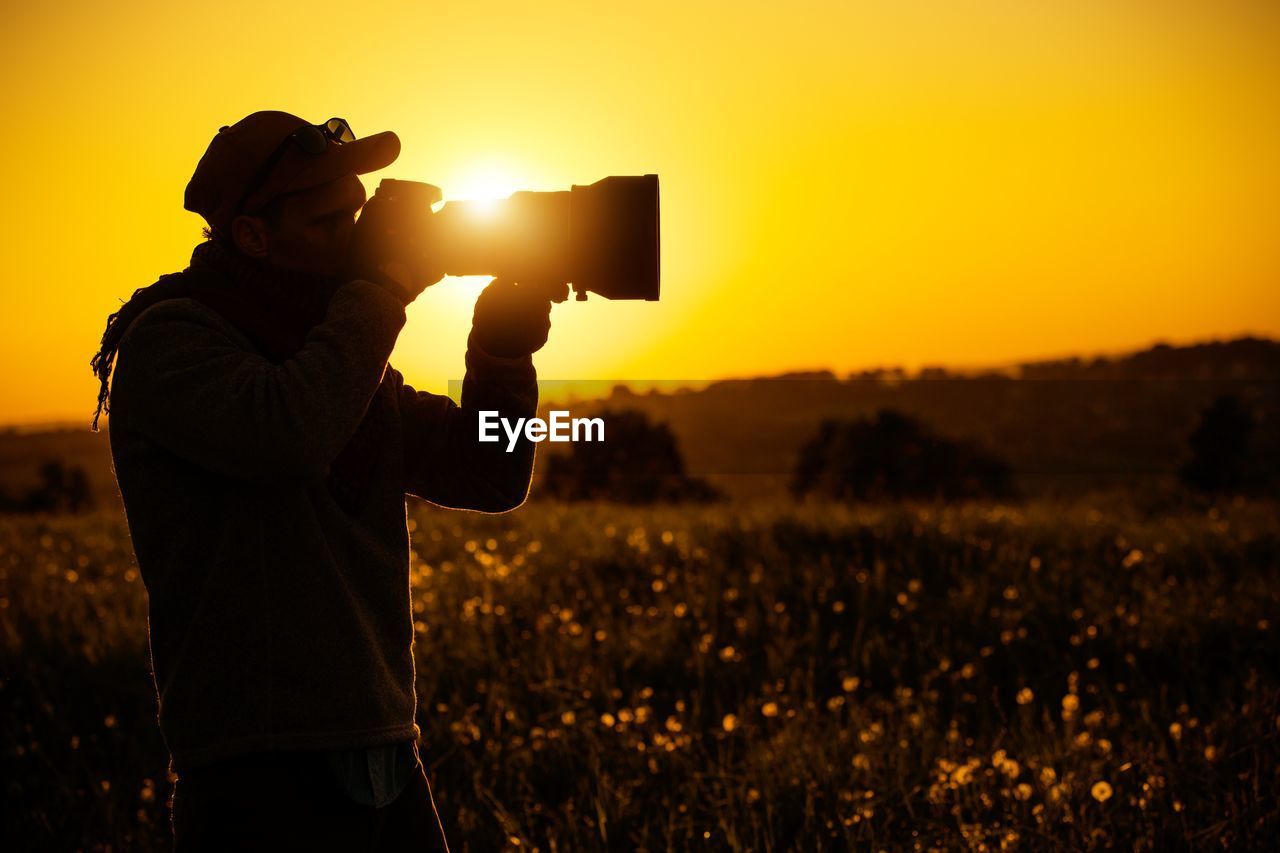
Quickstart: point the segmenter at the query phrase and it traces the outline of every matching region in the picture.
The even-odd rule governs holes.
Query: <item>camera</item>
[[[568,191],[519,191],[502,200],[451,200],[417,222],[421,249],[445,275],[496,275],[525,284],[570,284],[578,300],[586,300],[588,291],[609,299],[658,300],[660,288],[659,184],[655,173],[636,176],[609,176],[587,186],[573,185]],[[374,195],[405,202],[414,209],[429,210],[443,199],[441,190],[432,184],[384,178]]]

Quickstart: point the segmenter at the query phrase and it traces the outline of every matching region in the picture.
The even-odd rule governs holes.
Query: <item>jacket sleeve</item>
[[[403,377],[390,367],[397,389],[403,435],[406,492],[446,507],[497,513],[517,508],[526,498],[533,470],[535,445],[521,435],[511,453],[505,434],[498,443],[478,441],[478,415],[488,409],[511,421],[536,416],[538,393],[535,370],[530,356],[507,359],[489,355],[475,344],[473,335],[469,339],[460,406],[447,396],[418,391],[403,383]]]
[[[324,478],[330,463],[354,433],[380,383],[397,336],[405,321],[404,303],[375,283],[355,280],[337,289],[324,320],[311,330],[297,354],[277,365],[256,352],[214,312],[192,299],[169,299],[149,308],[135,320],[121,340],[112,385],[110,418],[179,456],[226,477],[284,485],[310,483]]]

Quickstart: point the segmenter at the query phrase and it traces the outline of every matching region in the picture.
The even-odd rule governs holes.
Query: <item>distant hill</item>
[[[1203,409],[1221,394],[1239,395],[1256,419],[1255,443],[1264,464],[1280,468],[1280,342],[1254,338],[1180,346],[1162,345],[1116,357],[1072,358],[1024,363],[1007,370],[958,372],[936,367],[910,374],[900,369],[867,370],[842,378],[827,370],[713,382],[703,389],[637,394],[620,385],[604,400],[573,404],[573,414],[584,415],[603,407],[637,409],[672,427],[691,475],[708,477],[727,491],[740,495],[770,493],[780,489],[790,475],[799,449],[825,418],[864,418],[891,407],[922,421],[943,437],[973,440],[1011,464],[1020,488],[1031,493],[1070,493],[1099,487],[1146,486],[1168,482],[1187,454],[1187,440]],[[85,424],[52,429],[9,428],[0,430],[0,488],[11,493],[35,482],[40,464],[49,458],[84,467],[99,503],[118,501],[105,430],[95,435]],[[563,449],[544,443],[543,454]]]
[[[620,385],[601,406],[635,408],[669,424],[679,440],[690,474],[705,476],[737,494],[775,491],[794,468],[797,452],[824,418],[865,419],[884,409],[895,409],[919,419],[943,437],[973,440],[1012,464],[1019,487],[1030,493],[1070,493],[1117,486],[1157,486],[1170,479],[1186,456],[1187,440],[1204,408],[1222,394],[1239,395],[1256,417],[1258,450],[1270,466],[1280,465],[1280,342],[1248,338],[1180,347],[1165,345],[1114,358],[1072,359],[1026,363],[1006,371],[954,372],[932,367],[910,376],[898,369],[866,371],[841,379],[828,371],[716,382],[698,391],[635,394]],[[573,412],[589,413],[592,407],[579,404]]]
[[[1160,344],[1131,354],[1113,358],[1100,357],[1091,359],[1074,358],[1024,363],[1017,369],[1018,378],[1033,379],[1253,380],[1280,380],[1280,342],[1264,339],[1247,337],[1228,341],[1215,341],[1183,346]]]

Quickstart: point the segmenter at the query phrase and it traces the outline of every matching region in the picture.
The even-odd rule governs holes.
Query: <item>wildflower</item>
[[[1016,698],[1017,704],[1022,705],[1029,705],[1034,699],[1034,692],[1029,688],[1024,687],[1017,693]]]
[[[730,713],[723,716],[722,725],[723,729],[727,732],[733,732],[738,726],[738,719],[735,714]]]
[[[1113,792],[1112,786],[1107,781],[1098,781],[1092,786],[1091,791],[1093,798],[1099,802],[1105,802],[1112,796]]]
[[[973,781],[973,774],[980,764],[979,759],[971,759],[963,765],[958,766],[951,774],[950,780],[952,787],[960,787],[968,784]]]
[[[992,766],[1004,773],[1011,781],[1021,774],[1020,764],[1015,760],[1008,757],[1006,750],[997,750],[992,757]]]
[[[778,705],[774,702],[771,701],[764,704],[761,709],[762,714],[766,717],[775,717],[778,713]]]

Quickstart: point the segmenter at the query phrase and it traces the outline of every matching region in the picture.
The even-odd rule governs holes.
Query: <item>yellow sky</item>
[[[662,183],[663,299],[659,303],[570,302],[554,310],[552,340],[535,361],[546,379],[702,379],[822,367],[843,371],[878,364],[983,364],[1249,333],[1280,335],[1280,5],[1264,0],[957,0],[877,2],[589,3],[168,3],[10,4],[0,33],[0,73],[5,81],[0,159],[7,197],[0,211],[5,310],[0,315],[0,422],[90,417],[97,386],[87,367],[107,314],[135,289],[186,265],[202,222],[182,208],[182,189],[212,133],[257,108],[285,109],[316,120],[345,115],[359,134],[394,128],[404,141],[400,161],[376,176],[430,181],[457,198],[484,188],[562,189],[613,174],[659,173]],[[392,360],[412,385],[438,391],[459,374],[476,282],[445,281],[417,299]]]

